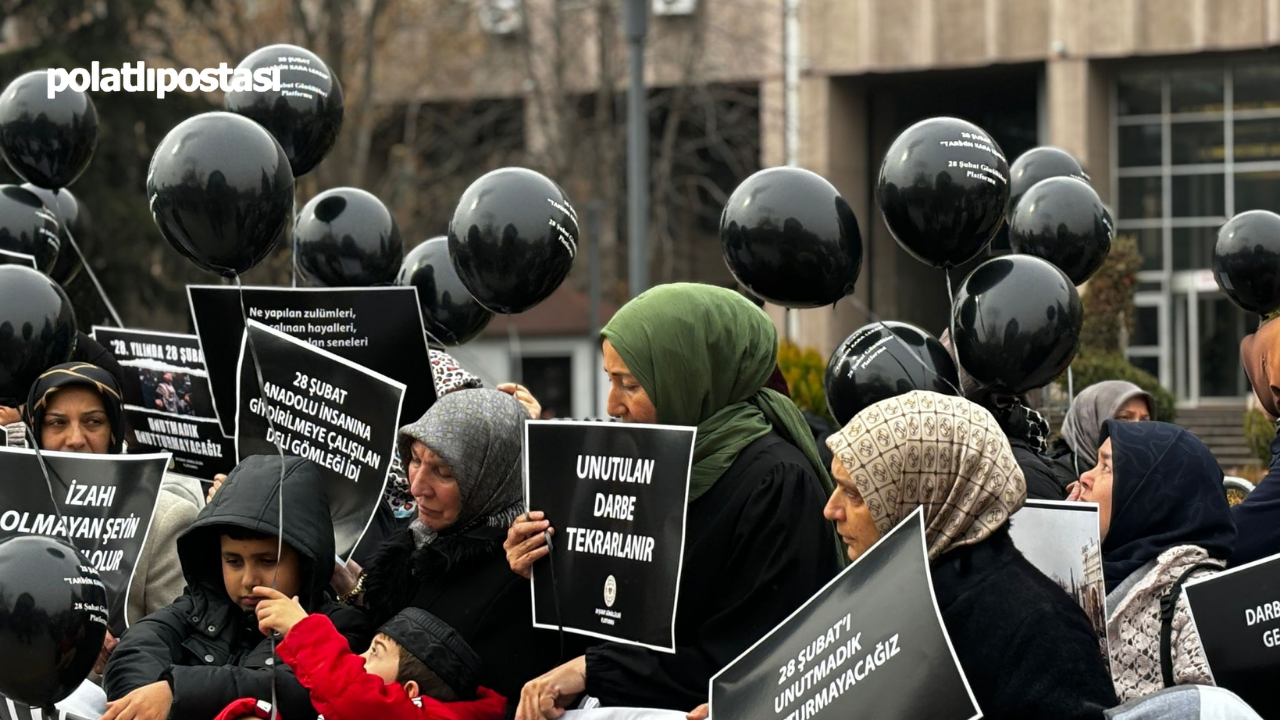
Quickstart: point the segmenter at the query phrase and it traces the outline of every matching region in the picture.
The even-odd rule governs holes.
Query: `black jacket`
[[[256,618],[231,601],[222,582],[219,542],[221,528],[235,526],[278,536],[280,460],[274,456],[253,456],[239,463],[222,488],[179,539],[177,549],[188,587],[175,602],[134,624],[120,640],[104,673],[104,687],[110,700],[118,699],[135,689],[165,679],[172,681],[174,700],[170,717],[183,720],[211,720],[228,704],[242,696],[270,700],[274,676],[281,715],[290,720],[317,718],[308,693],[289,669],[272,654],[271,641],[258,631]],[[308,611],[326,613],[359,652],[372,636],[361,612],[331,603],[326,592],[332,575],[335,548],[334,533],[316,465],[298,458],[287,458],[283,488],[285,499],[284,541],[302,558],[302,586],[298,597]]]
[[[1231,562],[1234,567],[1280,553],[1280,434],[1271,442],[1272,459],[1268,473],[1243,502],[1231,508],[1232,514],[1238,533]]]
[[[1055,477],[1062,486],[1065,495],[1067,486],[1078,480],[1079,476],[1093,468],[1093,466],[1077,462],[1075,453],[1063,439],[1058,438],[1049,447],[1049,459],[1054,471]]]
[[[1069,720],[1102,719],[1104,710],[1118,704],[1108,669],[1103,660],[1098,638],[1083,611],[1065,591],[1030,564],[1014,546],[1006,526],[983,542],[948,551],[930,565],[936,598],[955,651],[986,720]]]
[[[373,626],[379,626],[403,608],[412,606],[425,610],[452,626],[481,658],[479,684],[507,697],[513,711],[525,683],[561,663],[557,633],[532,627],[532,605],[529,581],[511,571],[502,546],[507,528],[481,527],[459,535],[438,537],[435,541],[416,550],[412,530],[402,530],[384,545],[368,570],[364,596]],[[568,635],[565,661],[580,654],[585,645],[579,636]]]
[[[1048,456],[1035,451],[1028,442],[1022,439],[1010,438],[1010,443],[1015,459],[1022,470],[1026,481],[1028,498],[1046,500],[1066,500],[1065,486],[1059,476],[1059,469]]]
[[[827,497],[811,465],[798,449],[772,432],[747,446],[712,488],[689,505],[676,627],[676,654],[670,654],[627,645],[605,643],[586,650],[586,691],[607,706],[660,708],[687,711],[707,701],[708,679],[785,619],[829,581],[840,568],[832,527],[821,517]]]

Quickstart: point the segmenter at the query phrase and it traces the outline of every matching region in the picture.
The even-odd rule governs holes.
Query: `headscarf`
[[[429,353],[430,363],[430,371],[437,398],[458,390],[483,387],[483,381],[477,376],[463,368],[454,357],[447,353],[431,349]],[[393,463],[384,495],[384,497],[394,516],[401,519],[414,517],[417,513],[416,502],[412,495],[407,476],[397,457]]]
[[[1240,354],[1247,376],[1261,405],[1271,419],[1280,418],[1280,362],[1270,363],[1270,354],[1280,348],[1280,321],[1272,319],[1261,325],[1256,333],[1247,336],[1242,340]]]
[[[1063,421],[1060,435],[1079,460],[1079,468],[1081,472],[1094,467],[1097,463],[1097,451],[1102,442],[1101,437],[1104,422],[1115,417],[1120,408],[1134,398],[1142,398],[1147,404],[1149,413],[1154,417],[1155,403],[1151,395],[1135,384],[1126,381],[1112,380],[1094,384],[1081,391],[1074,399]]]
[[[1109,418],[1104,424],[1100,441],[1111,439],[1113,470],[1110,526],[1102,545],[1104,575],[1108,594],[1134,572],[1170,548],[1186,545],[1194,545],[1206,550],[1211,558],[1224,559],[1230,558],[1236,534],[1223,484],[1223,473],[1213,455],[1200,439],[1184,428],[1163,422],[1124,423]]]
[[[457,520],[446,530],[432,531],[415,518],[413,526],[418,547],[432,542],[440,535],[458,535],[480,526],[507,527],[522,510],[523,496],[521,484],[523,423],[528,417],[522,406],[511,396],[497,390],[467,389],[444,395],[416,422],[400,429],[398,448],[402,463],[408,467],[413,441],[420,442],[442,459],[451,471],[459,487],[461,507]]]
[[[817,446],[799,409],[786,397],[764,386],[776,367],[778,342],[775,328],[765,313],[742,295],[731,290],[703,284],[677,283],[654,287],[625,304],[602,330],[602,337],[612,344],[656,408],[658,423],[672,425],[693,425],[697,427],[689,491],[690,503],[708,491],[748,445],[773,430],[801,450],[812,465],[827,494],[835,488],[818,454]]]
[[[450,354],[432,349],[429,353],[431,374],[437,398],[441,397],[453,391],[470,388],[475,389],[483,387],[483,380],[467,370]]]
[[[939,340],[956,361],[960,377],[960,390],[964,397],[978,404],[993,414],[999,426],[1008,438],[1024,441],[1036,452],[1045,453],[1048,449],[1049,424],[1043,415],[1028,406],[1025,396],[994,395],[959,365],[958,358],[951,346],[949,329],[943,331]]]
[[[1026,502],[1026,482],[1007,439],[988,410],[968,400],[926,391],[914,391],[873,404],[857,414],[846,426],[827,439],[828,446],[844,466],[867,505],[879,532],[886,533],[918,507],[923,507],[930,561],[957,547],[976,544],[992,535]]]
[[[114,376],[98,366],[86,363],[72,362],[54,366],[41,375],[31,387],[27,402],[23,409],[23,417],[32,430],[37,443],[41,443],[42,429],[49,402],[58,390],[72,386],[84,386],[95,390],[102,398],[105,411],[111,430],[111,435],[108,454],[118,454],[122,452],[125,433],[122,417],[123,398]]]

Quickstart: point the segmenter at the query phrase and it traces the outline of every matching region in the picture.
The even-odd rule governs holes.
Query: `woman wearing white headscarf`
[[[968,400],[918,390],[868,406],[826,442],[836,457],[831,471],[838,484],[824,511],[846,543],[853,560],[918,507],[923,508],[933,587],[943,621],[984,716],[990,720],[1036,718],[1040,720],[1098,718],[1117,702],[1096,636],[1085,614],[1060,587],[1031,565],[1014,546],[1008,532],[1009,519],[1026,501],[1026,483],[1006,437],[990,412]]]

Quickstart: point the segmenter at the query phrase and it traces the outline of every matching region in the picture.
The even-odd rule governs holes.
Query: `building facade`
[[[1119,233],[1134,236],[1144,257],[1137,297],[1138,312],[1127,352],[1132,362],[1156,375],[1184,407],[1241,402],[1249,389],[1238,359],[1239,340],[1258,322],[1225,299],[1208,270],[1217,228],[1235,213],[1257,208],[1280,211],[1280,15],[1278,0],[803,0],[804,71],[801,108],[801,164],[831,179],[855,209],[864,236],[864,265],[856,295],[879,316],[915,323],[937,334],[946,326],[947,297],[942,273],[912,259],[897,247],[876,210],[874,191],[880,160],[896,133],[925,116],[952,115],[973,121],[993,135],[1011,161],[1035,145],[1059,145],[1081,160],[1101,197],[1113,210]],[[868,318],[847,300],[832,309],[798,312],[787,322],[781,309],[771,309],[781,329],[826,354]],[[763,165],[781,164],[780,129],[763,122]],[[763,82],[765,119],[782,100],[781,79]]]

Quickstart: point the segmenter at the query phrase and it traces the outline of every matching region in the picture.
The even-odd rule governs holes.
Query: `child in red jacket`
[[[476,678],[481,661],[451,626],[417,607],[403,610],[381,627],[367,652],[357,657],[326,615],[308,615],[297,601],[269,588],[259,587],[253,591],[265,599],[256,606],[260,631],[284,634],[277,653],[291,667],[301,684],[309,690],[313,704],[324,720],[503,720],[507,699],[488,689],[478,686]],[[228,706],[216,720],[234,720],[270,716],[270,704],[248,697]]]

